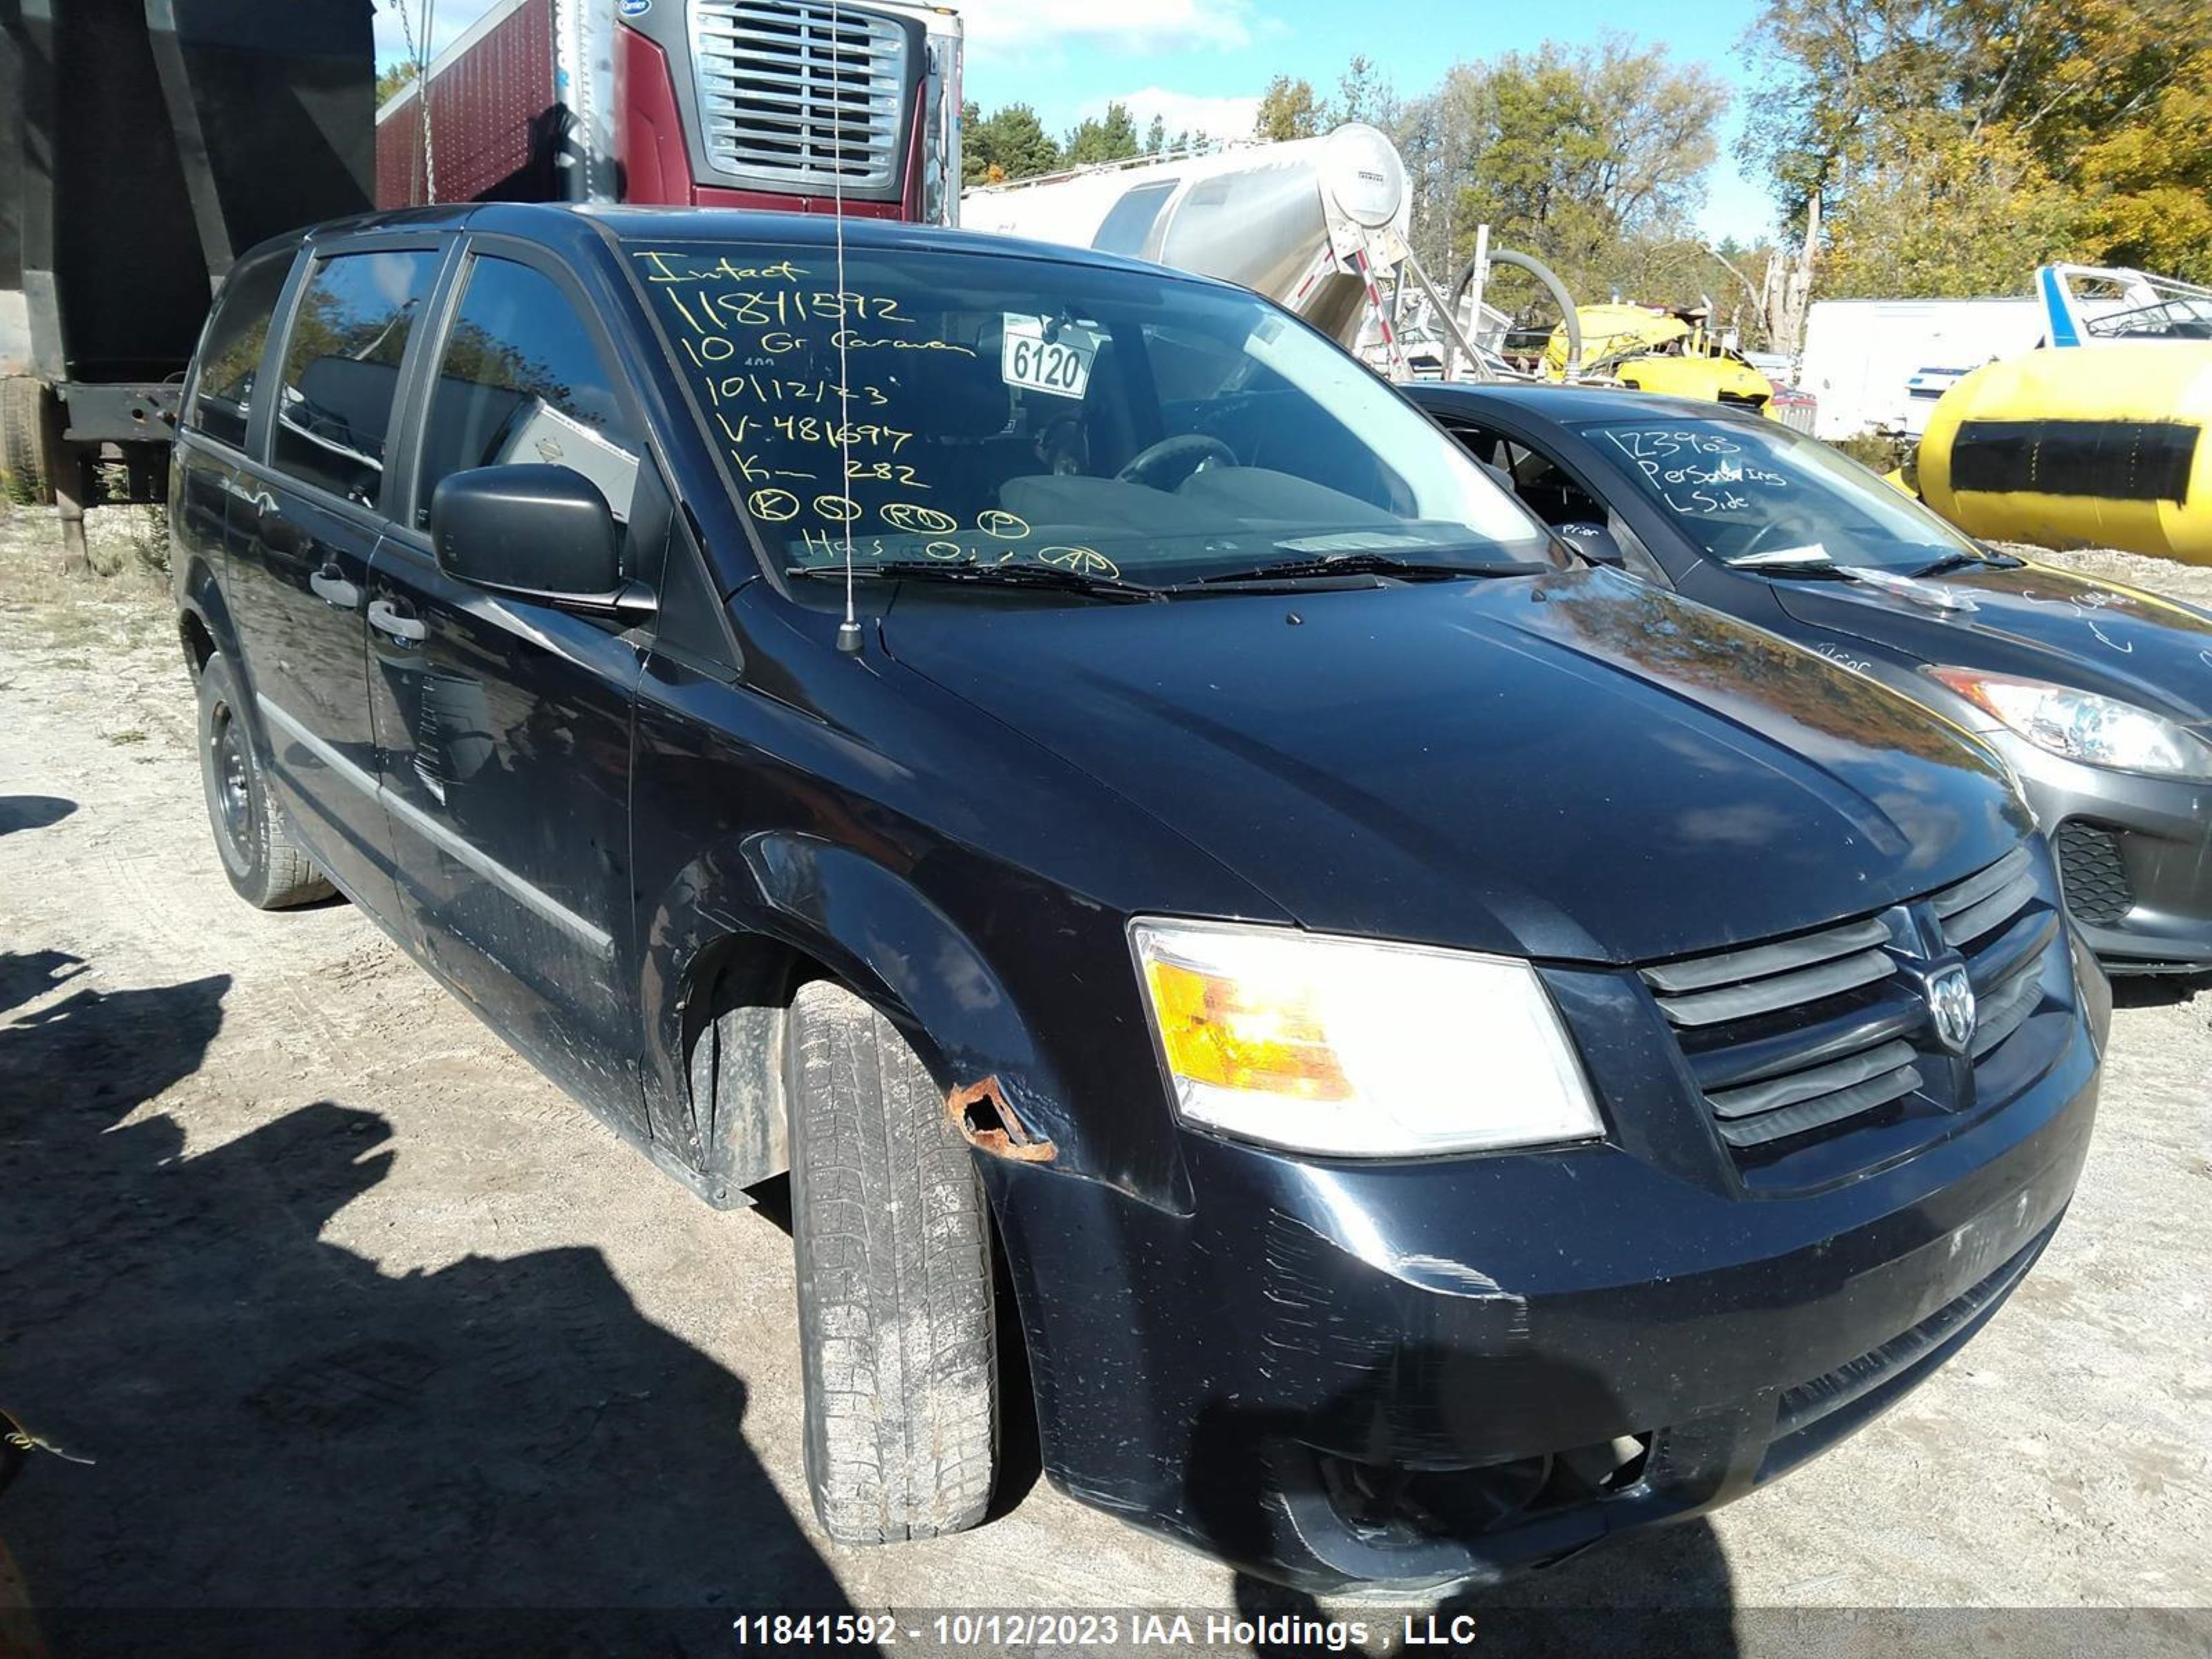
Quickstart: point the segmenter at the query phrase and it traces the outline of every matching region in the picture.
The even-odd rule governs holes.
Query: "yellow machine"
[[[1972,535],[2052,546],[2106,546],[2212,565],[2212,342],[2144,339],[2081,349],[2045,349],[1979,368],[1951,387],[1932,410],[1918,451],[1917,483],[1926,502]]]
[[[1703,312],[1669,312],[1637,305],[1607,304],[1577,307],[1583,347],[1583,374],[1613,378],[1632,389],[1739,404],[1765,410],[1775,392],[1771,381],[1738,352],[1715,341],[1707,334]],[[1564,380],[1568,350],[1565,324],[1554,329],[1544,353],[1543,369],[1548,379]]]

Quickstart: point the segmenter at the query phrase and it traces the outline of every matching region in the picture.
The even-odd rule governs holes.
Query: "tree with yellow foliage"
[[[1767,70],[1741,149],[1775,184],[1790,217],[1818,197],[1830,237],[1820,290],[1833,295],[1946,295],[2020,292],[2033,264],[2054,258],[2133,264],[2203,280],[2212,270],[2212,8],[2200,0],[1772,0],[1747,41]]]

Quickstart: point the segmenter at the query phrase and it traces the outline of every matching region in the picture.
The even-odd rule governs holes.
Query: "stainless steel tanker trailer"
[[[1322,137],[1181,154],[970,189],[962,196],[963,227],[1119,253],[1229,280],[1268,295],[1351,348],[1380,305],[1374,285],[1406,259],[1410,202],[1403,162],[1388,137],[1372,127],[1352,123]]]
[[[1510,379],[1512,372],[1484,340],[1506,320],[1481,301],[1481,276],[1493,262],[1526,269],[1549,289],[1565,318],[1577,366],[1581,349],[1572,301],[1549,270],[1526,255],[1487,247],[1486,234],[1447,299],[1408,245],[1411,201],[1403,161],[1388,136],[1373,127],[1353,122],[1320,137],[1267,143],[1250,143],[1082,168],[1029,180],[972,187],[961,198],[963,227],[1115,252],[1239,283],[1283,304],[1393,378]],[[1413,328],[1414,338],[1399,338],[1401,320]]]

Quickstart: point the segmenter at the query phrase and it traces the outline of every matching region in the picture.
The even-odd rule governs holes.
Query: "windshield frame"
[[[1669,426],[1723,435],[1743,432],[1773,443],[1778,458],[1798,465],[1793,483],[1806,476],[1838,490],[1846,483],[1866,491],[1872,506],[1927,532],[1926,542],[1885,544],[1911,547],[1923,556],[1907,562],[1875,557],[1839,558],[1823,544],[1826,559],[1799,562],[1794,568],[1842,571],[1864,568],[1904,576],[1954,554],[1988,563],[1987,550],[1919,501],[1896,489],[1877,473],[1840,450],[1765,417],[1673,410],[1637,418],[1620,412],[1573,421],[1570,428],[1590,455],[1593,468],[1626,485],[1625,499],[1667,527],[1699,559],[1740,575],[1764,578],[1789,574],[1790,563],[1742,562],[1716,550],[1700,527],[1708,521],[1672,507],[1658,488],[1638,475],[1633,458],[1609,435],[1613,432]],[[1808,466],[1799,460],[1808,453],[1816,458]]]
[[[1406,526],[1423,526],[1434,542],[1403,549],[1415,557],[1433,556],[1439,563],[1467,564],[1472,547],[1482,549],[1481,557],[1505,565],[1559,558],[1549,528],[1474,465],[1457,445],[1331,337],[1263,296],[1200,276],[1125,261],[1057,257],[1016,244],[959,249],[936,246],[899,246],[874,239],[848,247],[848,258],[896,266],[925,261],[922,272],[901,271],[917,299],[951,296],[948,310],[991,308],[983,300],[1019,283],[1007,273],[1021,267],[1068,270],[1085,279],[1109,283],[1133,280],[1161,295],[1185,291],[1248,310],[1255,319],[1267,319],[1272,341],[1291,331],[1301,337],[1295,351],[1318,350],[1340,361],[1330,371],[1372,379],[1375,392],[1403,409],[1404,429],[1370,438],[1353,424],[1380,405],[1366,405],[1340,418],[1368,458],[1411,488],[1437,489],[1437,478],[1450,476],[1455,506],[1476,509],[1459,519],[1401,519]],[[676,326],[647,280],[647,251],[727,260],[748,268],[789,261],[823,268],[805,273],[832,289],[828,246],[814,240],[704,231],[676,231],[667,235],[624,229],[609,236],[611,255],[623,266],[646,337],[677,386],[678,398],[708,454],[732,517],[744,529],[757,569],[786,599],[812,605],[811,582],[790,579],[785,567],[799,562],[795,538],[786,550],[772,541],[745,499],[749,485],[718,434],[702,369],[685,361]],[[1167,556],[1151,567],[1134,566],[1126,580],[1164,591],[1188,590],[1206,566]],[[1268,532],[1248,529],[1241,552],[1223,548],[1216,562],[1226,568],[1252,564],[1255,554],[1290,556],[1262,539]],[[988,270],[973,287],[928,281],[929,264],[972,262]],[[1338,407],[1298,381],[1285,378],[1282,386],[1319,410],[1334,415]],[[1422,472],[1404,467],[1399,457],[1404,443],[1431,442]],[[1343,533],[1348,527],[1316,519],[1288,533],[1291,538]],[[885,562],[905,556],[889,530],[872,535]],[[1156,545],[1164,532],[1145,528],[1129,533],[1144,546]],[[1176,314],[1171,303],[1158,313],[1159,320],[1172,326]],[[875,561],[863,554],[854,560],[857,570]],[[851,422],[855,431],[864,423],[857,408]],[[1285,475],[1308,483],[1302,471]],[[1073,586],[1066,597],[1082,597]]]

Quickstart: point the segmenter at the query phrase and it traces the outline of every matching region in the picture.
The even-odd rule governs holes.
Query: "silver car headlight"
[[[2148,710],[2100,695],[2038,680],[1950,666],[1936,666],[1923,671],[2027,740],[2054,755],[2102,767],[2212,782],[2212,746],[2174,720]]]
[[[1298,1152],[1346,1158],[1396,1158],[1592,1139],[1602,1134],[1602,1124],[1560,1018],[1528,963],[1428,947],[1235,924],[1140,920],[1130,927],[1155,1036],[1182,1119],[1228,1135]]]

